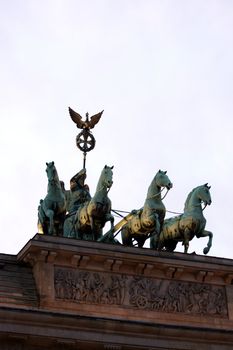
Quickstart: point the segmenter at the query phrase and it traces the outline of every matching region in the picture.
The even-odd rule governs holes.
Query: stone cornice
[[[46,236],[40,235],[36,235],[33,239],[29,241],[19,253],[17,257],[18,261],[23,261],[31,264],[32,266],[39,261],[67,267],[79,267],[83,269],[91,269],[97,271],[109,271],[134,275],[141,275],[154,277],[187,281],[205,282],[222,285],[231,285],[233,278],[233,260],[227,259],[191,254],[159,252],[144,248],[137,248],[94,242]]]

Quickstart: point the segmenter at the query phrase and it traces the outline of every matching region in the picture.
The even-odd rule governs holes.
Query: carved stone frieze
[[[111,304],[122,305],[124,301],[125,293],[126,289],[125,286],[127,277],[120,275],[91,272],[77,270],[73,269],[65,268],[55,268],[55,294],[56,298],[67,300],[71,300],[75,302],[82,303],[107,304]]]
[[[148,278],[134,277],[129,284],[129,304],[135,307],[165,312],[179,312],[193,314],[202,314],[206,316],[213,316],[227,317],[227,307],[225,291],[224,287],[221,287],[208,284],[200,283],[181,282],[166,280],[161,280]]]
[[[178,281],[165,279],[149,278],[141,276],[134,276],[103,272],[95,272],[76,269],[55,267],[54,281],[55,295],[56,299],[83,304],[104,304],[119,305],[125,308],[133,308],[170,313],[183,313],[197,315],[203,315],[211,317],[227,317],[227,304],[225,291],[224,287],[211,284]]]

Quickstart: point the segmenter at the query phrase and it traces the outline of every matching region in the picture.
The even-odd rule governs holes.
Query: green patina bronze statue
[[[122,241],[124,245],[131,246],[133,245],[133,239],[137,241],[140,248],[144,245],[146,239],[151,235],[157,237],[160,232],[164,219],[166,210],[162,200],[161,194],[162,188],[167,188],[168,191],[172,188],[172,184],[165,171],[159,170],[153,179],[148,189],[147,196],[143,208],[132,212],[127,221],[122,227],[121,231]]]
[[[143,207],[138,210],[134,210],[114,226],[114,218],[111,214],[111,202],[108,197],[108,193],[112,185],[113,167],[105,166],[102,171],[98,182],[95,194],[92,199],[89,190],[89,186],[85,184],[86,174],[86,170],[83,169],[70,179],[70,191],[65,191],[64,184],[59,178],[55,167],[54,162],[47,163],[46,171],[48,179],[48,189],[46,197],[41,201],[38,210],[38,222],[39,232],[50,235],[56,235],[87,240],[92,240],[113,243],[119,243],[114,237],[114,232],[121,230],[122,241],[123,245],[133,246],[133,240],[136,241],[139,247],[143,246],[146,239],[150,237],[150,247],[159,251],[164,250],[172,253],[175,249],[179,241],[184,245],[184,252],[188,253],[189,243],[194,237],[209,237],[207,245],[203,250],[204,255],[208,253],[212,245],[212,240],[213,236],[212,232],[205,230],[206,220],[203,215],[203,211],[206,206],[211,204],[210,188],[207,184],[194,188],[189,194],[186,200],[183,214],[164,220],[166,210],[162,201],[163,199],[161,195],[163,189],[167,187],[167,191],[172,188],[172,183],[164,171],[159,170],[153,179],[148,189],[147,196]],[[102,230],[108,220],[112,225],[109,231],[103,236]],[[203,202],[205,207],[201,208]]]
[[[97,240],[102,236],[102,230],[108,220],[111,224],[111,229],[113,228],[114,218],[111,213],[111,202],[108,197],[108,193],[113,183],[112,179],[113,173],[112,171],[113,167],[105,166],[101,173],[97,186],[95,194],[91,200],[85,203],[79,207],[76,213],[74,221],[74,229],[76,233],[76,238],[84,239]]]
[[[47,164],[46,170],[48,178],[48,193],[44,200],[41,200],[38,209],[38,227],[40,233],[55,235],[62,235],[65,237],[89,240],[98,240],[102,235],[102,230],[106,222],[110,221],[111,225],[111,229],[113,228],[114,218],[111,214],[111,202],[107,195],[112,185],[113,167],[105,166],[102,171],[97,186],[95,195],[91,198],[88,185],[85,184],[86,172],[84,168],[70,179],[70,190],[66,192],[63,181],[59,181],[57,172],[53,162]]]
[[[82,169],[82,170],[72,177],[70,181],[70,190],[66,192],[67,207],[66,205],[67,212],[66,219],[65,218],[63,233],[64,237],[76,238],[76,234],[74,222],[76,213],[80,206],[86,202],[88,202],[91,200],[91,196],[89,192],[89,188],[87,184],[85,184],[86,174],[86,169]]]
[[[203,215],[202,202],[206,205],[211,205],[210,186],[206,185],[199,186],[193,189],[189,194],[186,200],[184,209],[184,213],[178,216],[170,218],[165,220],[159,237],[151,237],[150,247],[159,250],[165,249],[166,251],[173,252],[176,247],[178,242],[182,242],[184,246],[184,252],[188,253],[189,243],[195,235],[197,238],[204,237],[209,237],[207,245],[203,250],[204,255],[208,253],[212,245],[212,240],[213,236],[212,232],[205,230],[206,220]]]
[[[122,244],[128,246],[135,246],[135,240],[138,247],[143,247],[146,239],[150,238],[150,247],[159,251],[164,250],[174,252],[178,242],[182,242],[184,246],[184,252],[188,253],[189,241],[195,237],[209,237],[207,245],[203,250],[204,254],[208,253],[212,243],[213,234],[205,229],[206,221],[203,214],[202,202],[205,206],[211,204],[210,188],[207,184],[194,188],[187,197],[183,214],[164,220],[166,211],[163,201],[164,197],[173,186],[165,171],[158,170],[149,187],[144,205],[141,209],[132,211],[124,217],[113,210],[117,214],[123,217],[114,227],[114,218],[112,214],[111,203],[108,193],[113,183],[113,167],[105,166],[101,173],[94,196],[91,197],[88,186],[85,182],[86,178],[86,154],[95,147],[95,140],[90,130],[98,123],[104,111],[94,115],[89,119],[88,112],[84,121],[80,114],[69,108],[70,116],[78,128],[83,130],[76,136],[76,143],[79,150],[83,151],[83,169],[70,179],[70,190],[66,191],[63,183],[59,179],[54,162],[47,163],[48,191],[47,195],[40,203],[38,210],[38,224],[39,232],[50,235],[55,235],[86,240],[91,240],[116,244],[121,244],[115,237],[121,231]],[[110,221],[110,230],[103,235],[103,229],[107,221]],[[167,193],[162,197],[161,193],[166,187]]]
[[[66,202],[64,190],[64,185],[59,179],[57,171],[55,167],[54,162],[49,162],[51,163],[46,163],[47,167],[46,166],[46,171],[48,179],[48,188],[46,197],[42,200],[40,202],[38,209],[38,225],[39,231],[43,231],[41,233],[52,235],[62,235],[63,224],[66,212]]]

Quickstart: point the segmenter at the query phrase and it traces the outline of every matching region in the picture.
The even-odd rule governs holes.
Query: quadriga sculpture
[[[164,247],[166,251],[173,252],[176,247],[178,242],[182,242],[184,246],[184,252],[188,253],[189,243],[195,235],[197,238],[209,236],[209,239],[207,245],[203,250],[204,255],[208,253],[212,245],[212,241],[213,235],[210,231],[205,230],[206,220],[203,215],[202,202],[206,205],[211,205],[210,187],[208,184],[204,184],[193,189],[189,194],[186,200],[184,209],[184,213],[178,216],[170,218],[165,220],[158,240],[151,238],[151,248],[162,250]]]
[[[99,239],[102,235],[102,230],[106,222],[110,221],[111,225],[111,229],[113,228],[114,218],[111,214],[111,202],[108,197],[108,193],[113,183],[112,178],[113,176],[112,167],[105,165],[101,173],[97,186],[95,194],[90,201],[80,206],[80,207],[77,211],[75,218],[75,229],[77,238],[85,239],[89,238],[95,240]]]
[[[147,196],[143,208],[135,211],[135,213],[129,220],[121,229],[122,242],[124,245],[131,246],[133,245],[133,238],[138,242],[138,246],[142,247],[149,234],[153,236],[157,236],[160,232],[164,219],[166,210],[164,205],[162,201],[161,193],[161,189],[166,186],[167,190],[172,189],[172,184],[165,171],[159,170],[153,179],[148,189]]]
[[[41,227],[44,234],[55,235],[63,234],[62,233],[63,224],[66,212],[66,203],[64,190],[63,183],[59,181],[58,174],[54,162],[49,162],[51,163],[46,163],[47,167],[46,166],[46,171],[48,179],[48,188],[46,196],[43,201],[42,199],[38,208],[38,226]]]

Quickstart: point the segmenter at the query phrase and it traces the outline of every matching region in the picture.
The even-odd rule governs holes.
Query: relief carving
[[[207,284],[182,282],[135,277],[131,282],[129,288],[129,295],[130,293],[129,303],[135,307],[173,313],[174,312],[178,312],[194,314],[202,314],[208,316],[218,316],[227,317],[227,311],[225,291],[223,287],[219,287]]]
[[[125,293],[125,282],[127,278],[126,276],[122,276],[105,274],[74,270],[66,269],[55,269],[55,292],[56,298],[68,300],[72,300],[79,303],[111,304],[121,305],[124,301]]]
[[[176,312],[181,313],[219,317],[227,317],[227,305],[225,291],[224,287],[203,283],[184,282],[142,277],[143,276],[126,276],[118,274],[104,273],[85,271],[77,269],[55,267],[55,277],[54,282],[56,298],[71,302],[90,304],[104,304],[119,305],[126,307],[144,309],[170,313]]]

